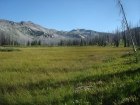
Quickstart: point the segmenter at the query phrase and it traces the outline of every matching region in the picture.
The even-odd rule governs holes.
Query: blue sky
[[[117,5],[117,0],[0,0],[0,19],[4,19],[9,20],[16,22],[25,21],[31,21],[44,27],[59,30],[69,31],[73,29],[81,29],[81,28],[105,32],[110,32],[114,31],[117,27],[121,28],[121,24],[122,16],[120,13],[120,9]],[[121,0],[122,3],[129,23],[131,22],[132,26],[136,26],[140,19],[140,0]]]

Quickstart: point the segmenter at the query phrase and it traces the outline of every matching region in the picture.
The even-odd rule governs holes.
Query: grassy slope
[[[10,105],[14,104],[27,105],[25,104],[33,105],[37,104],[48,105],[52,105],[65,104],[70,105],[74,104],[79,105],[94,105],[92,104],[99,105],[104,105],[132,104],[136,104],[140,103],[140,68],[139,63],[135,63],[135,58],[133,54],[128,55],[126,52],[131,51],[132,48],[126,48],[96,47],[42,47],[32,48],[20,48],[21,51],[9,52],[0,52],[0,104],[5,105]],[[92,89],[86,88],[82,90],[78,90],[78,92],[74,92],[74,89],[80,86],[87,86],[92,84],[93,88]]]

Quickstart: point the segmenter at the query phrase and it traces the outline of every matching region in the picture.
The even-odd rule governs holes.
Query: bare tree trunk
[[[132,37],[130,29],[128,24],[124,10],[122,5],[120,1],[121,0],[118,0],[118,4],[119,4],[122,12],[124,21],[127,29],[128,31],[129,36],[130,36],[133,47],[133,51],[136,52],[137,52],[133,39],[133,37]]]

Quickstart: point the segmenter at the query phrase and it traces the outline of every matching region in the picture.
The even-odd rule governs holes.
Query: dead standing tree
[[[133,48],[133,51],[136,52],[137,52],[133,38],[131,34],[130,28],[128,24],[124,10],[123,5],[122,5],[120,0],[118,0],[118,4],[120,7],[121,11],[123,15],[123,22],[125,23],[129,36],[130,36]]]

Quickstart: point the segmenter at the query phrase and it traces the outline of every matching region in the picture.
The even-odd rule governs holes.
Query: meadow
[[[15,51],[7,52],[0,52],[0,105],[139,105],[140,101],[140,64],[136,58],[136,55],[138,58],[140,53],[134,54],[131,47],[118,47],[118,48],[110,46],[106,47],[88,46],[82,47],[75,47],[17,47]]]

